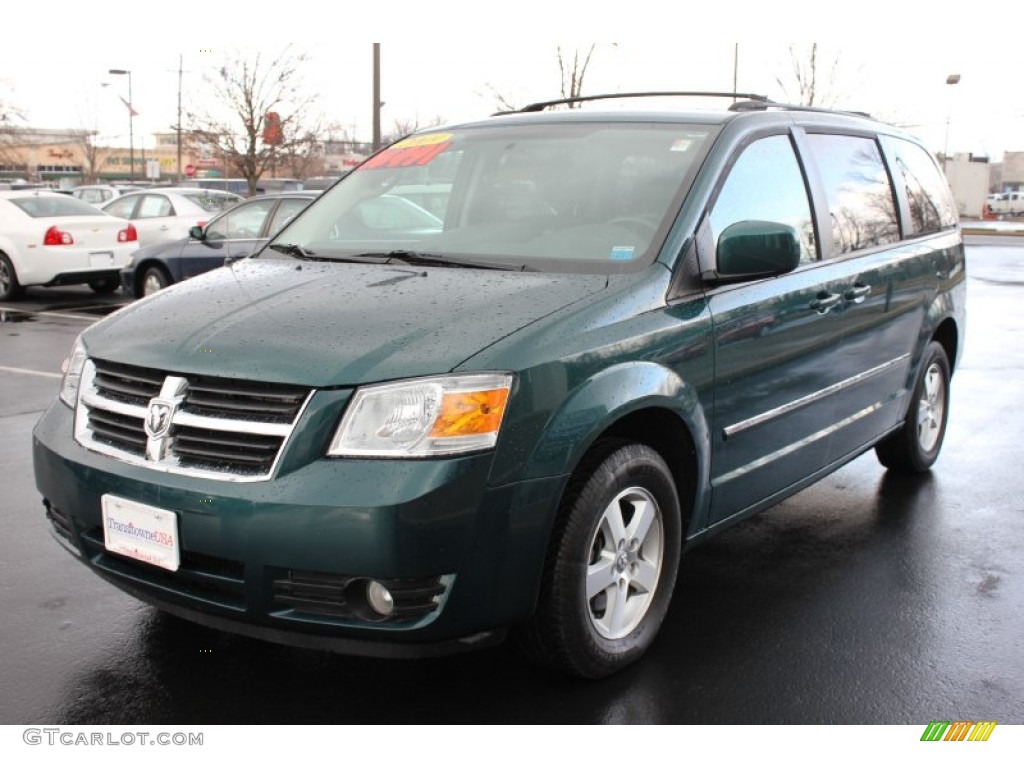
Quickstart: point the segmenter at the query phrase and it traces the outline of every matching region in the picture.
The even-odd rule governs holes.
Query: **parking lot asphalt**
[[[31,472],[31,427],[59,390],[59,366],[78,331],[125,299],[93,296],[87,289],[33,290],[24,302],[0,306],[0,507],[5,530],[0,542],[0,723],[709,723],[917,723],[958,718],[1024,724],[1024,463],[1024,417],[1019,404],[1024,385],[1024,247],[1006,237],[973,239],[968,251],[968,327],[964,357],[953,379],[950,423],[942,456],[929,476],[907,480],[888,475],[870,453],[801,493],[686,554],[668,620],[645,660],[609,680],[585,683],[551,675],[528,665],[510,645],[443,659],[415,661],[370,660],[288,648],[197,627],[149,608],[108,585],[72,559],[51,537]]]

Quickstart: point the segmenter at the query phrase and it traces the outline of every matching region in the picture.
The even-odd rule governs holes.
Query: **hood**
[[[311,262],[261,258],[245,260],[176,285],[129,306],[91,327],[83,337],[90,357],[171,371],[300,384],[318,387],[351,385],[447,372],[491,344],[549,314],[605,288],[608,279],[603,275],[552,274],[438,267]]]

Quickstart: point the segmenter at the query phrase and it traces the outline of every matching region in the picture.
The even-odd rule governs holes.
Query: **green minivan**
[[[431,128],[386,147],[322,195],[254,256],[162,290],[102,320],[80,335],[66,364],[61,392],[34,429],[34,473],[56,539],[100,576],[163,611],[223,630],[294,645],[376,656],[430,655],[477,648],[514,634],[525,652],[542,664],[582,677],[603,677],[637,660],[654,640],[669,605],[682,553],[708,536],[786,498],[871,448],[890,472],[927,472],[939,454],[948,414],[950,380],[964,340],[965,260],[956,207],[935,159],[912,136],[864,116],[781,104],[750,94],[734,94],[727,110],[649,111],[592,108],[609,96],[547,102],[468,124]]]

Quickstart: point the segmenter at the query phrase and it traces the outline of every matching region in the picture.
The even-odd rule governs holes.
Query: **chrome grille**
[[[146,406],[151,398],[158,396],[164,377],[158,373],[147,369],[120,364],[97,361],[97,370],[94,384],[97,390],[103,397],[117,401]]]
[[[291,423],[309,392],[306,388],[235,381],[222,378],[196,377],[190,380],[184,406],[187,411],[199,415],[231,414],[233,418],[252,419],[270,423]]]
[[[313,390],[289,385],[203,376],[187,376],[100,360],[89,360],[83,371],[76,420],[76,440],[85,447],[128,462],[170,472],[232,480],[262,480],[270,477],[284,446]],[[145,426],[152,400],[170,401],[174,403],[168,431],[158,438],[151,437]],[[183,385],[183,394],[171,397],[171,391],[180,392]]]
[[[264,472],[268,472],[283,442],[283,437],[256,435],[215,430],[182,427],[175,430],[173,450],[183,464],[198,466],[242,466]]]
[[[141,456],[145,455],[147,439],[143,421],[138,418],[110,411],[98,406],[89,409],[88,426],[92,433],[94,439]]]

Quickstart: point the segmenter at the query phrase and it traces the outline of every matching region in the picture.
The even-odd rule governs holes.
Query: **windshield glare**
[[[273,241],[296,245],[319,258],[341,258],[406,250],[492,263],[527,264],[537,269],[604,272],[653,261],[669,227],[686,183],[706,150],[711,127],[693,125],[636,123],[574,123],[474,128],[414,135],[380,152],[330,190]]]

